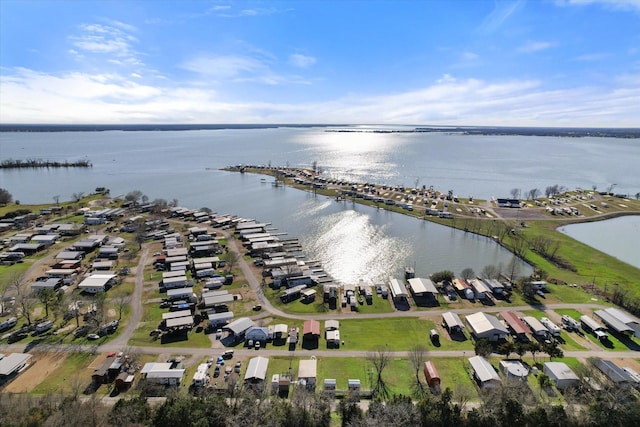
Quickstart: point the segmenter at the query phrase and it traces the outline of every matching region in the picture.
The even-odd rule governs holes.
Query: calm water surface
[[[559,228],[560,231],[575,239],[592,247],[617,258],[624,262],[634,266],[640,268],[640,216],[626,216],[608,220],[589,223],[573,224],[565,226]]]
[[[88,193],[98,186],[109,187],[112,195],[123,195],[132,190],[140,190],[150,198],[177,199],[180,205],[192,208],[208,207],[220,213],[230,213],[274,223],[275,227],[301,239],[309,258],[321,260],[327,272],[340,282],[352,282],[361,278],[380,280],[401,274],[405,265],[415,265],[417,274],[424,275],[447,268],[457,273],[468,266],[479,272],[488,264],[508,264],[513,258],[510,253],[489,240],[412,218],[348,203],[340,203],[288,188],[274,188],[256,176],[222,172],[221,167],[238,164],[308,167],[315,161],[328,176],[380,184],[424,185],[463,196],[472,195],[477,198],[508,195],[512,188],[531,189],[557,184],[572,188],[598,186],[601,190],[615,183],[615,191],[636,194],[640,180],[635,168],[640,152],[639,140],[608,138],[574,138],[506,136],[471,136],[441,133],[347,133],[325,132],[325,128],[259,129],[183,131],[0,133],[0,159],[90,160],[94,166],[89,169],[0,170],[0,185],[23,203],[52,202],[54,195],[69,201],[74,193]],[[522,274],[530,273],[530,267],[520,264]]]

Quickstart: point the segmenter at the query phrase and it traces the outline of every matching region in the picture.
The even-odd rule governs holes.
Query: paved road
[[[132,308],[132,314],[124,329],[117,338],[109,343],[115,346],[124,347],[127,343],[138,327],[142,316],[142,293],[144,286],[144,268],[147,262],[149,248],[145,246],[140,257],[140,259],[136,269],[136,275],[134,292],[131,298],[130,304]]]

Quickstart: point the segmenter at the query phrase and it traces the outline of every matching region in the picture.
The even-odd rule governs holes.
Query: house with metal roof
[[[608,335],[605,331],[606,328],[601,324],[589,316],[583,314],[580,318],[580,322],[584,330],[592,333],[600,340],[608,339]]]
[[[31,358],[32,360],[32,355],[27,353],[13,353],[8,355],[0,354],[0,384],[6,382],[26,368],[30,363]]]
[[[168,385],[179,385],[181,382],[184,375],[185,369],[172,369],[173,363],[146,363],[143,367],[141,371],[142,378],[150,382]]]
[[[602,310],[607,313],[614,318],[623,323],[627,326],[633,330],[636,337],[640,337],[640,320],[625,312],[618,308],[612,307]]]
[[[406,288],[404,284],[399,280],[393,277],[390,281],[390,288],[392,297],[394,300],[399,299],[408,299],[408,293]]]
[[[230,333],[239,338],[244,337],[245,332],[256,324],[250,318],[246,317],[241,317],[232,322],[227,325],[224,329],[229,331]]]
[[[548,334],[548,330],[539,320],[532,316],[522,316],[522,321],[529,327],[534,336],[544,337]]]
[[[508,334],[508,330],[495,316],[487,314],[483,312],[479,312],[466,316],[466,320],[472,334],[476,339],[485,338],[489,339],[491,341],[497,341],[505,339]]]
[[[448,330],[450,334],[455,333],[459,333],[463,331],[464,325],[457,313],[447,312],[442,314],[443,320],[443,326]]]
[[[611,313],[604,310],[597,310],[593,313],[608,327],[610,331],[630,336],[634,334],[635,331],[629,326],[628,326],[616,316],[612,315]]]
[[[610,381],[619,386],[629,386],[635,383],[635,381],[629,374],[629,373],[621,368],[612,361],[603,359],[597,359],[594,364]]]
[[[474,377],[481,388],[495,388],[501,384],[501,380],[498,374],[488,360],[481,356],[475,356],[468,359],[474,374]]]
[[[504,311],[499,314],[513,334],[519,339],[524,340],[526,339],[526,335],[531,333],[531,329],[519,318],[517,314],[511,311]]]
[[[310,359],[303,359],[299,361],[298,380],[298,384],[304,387],[309,390],[315,390],[317,377],[317,360],[314,358]]]
[[[438,291],[434,284],[430,279],[424,278],[409,278],[408,281],[411,292],[416,296],[423,296],[423,297],[431,295],[434,296],[438,293]]]
[[[261,356],[250,359],[245,373],[244,380],[245,384],[257,385],[261,385],[264,381],[266,377],[269,359]]]
[[[92,274],[92,275],[84,279],[78,286],[79,289],[85,292],[94,294],[100,292],[104,292],[113,285],[116,281],[116,274]]]
[[[563,390],[570,387],[575,386],[579,383],[579,378],[564,362],[547,362],[543,364],[543,372],[548,376],[558,389]]]

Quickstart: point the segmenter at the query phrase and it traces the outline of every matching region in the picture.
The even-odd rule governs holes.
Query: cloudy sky
[[[640,0],[475,0],[173,1],[0,0],[0,123],[313,123],[632,127],[640,127]]]

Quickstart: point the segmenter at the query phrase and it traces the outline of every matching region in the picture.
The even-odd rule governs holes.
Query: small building
[[[325,323],[325,331],[338,330],[339,328],[339,321],[337,320],[326,320]]]
[[[500,313],[500,315],[507,325],[513,335],[518,339],[522,341],[527,339],[527,334],[531,334],[531,329],[512,311],[505,311]]]
[[[411,291],[415,297],[428,297],[435,298],[438,292],[434,284],[430,279],[424,278],[417,278],[409,278],[408,281]]]
[[[127,372],[122,372],[115,378],[115,385],[116,389],[120,391],[124,391],[131,388],[135,378],[135,374],[130,374]]]
[[[309,303],[314,301],[317,291],[314,289],[305,289],[300,292],[300,294],[304,303]]]
[[[467,316],[466,320],[470,328],[470,332],[476,339],[485,338],[491,341],[497,341],[505,339],[508,335],[508,331],[505,327],[495,316],[487,314],[483,312],[479,312]]]
[[[469,283],[475,295],[475,297],[481,300],[487,299],[489,294],[491,293],[491,289],[482,281],[479,279],[470,279]]]
[[[102,274],[93,274],[87,278],[84,279],[78,286],[79,289],[85,292],[95,294],[95,293],[104,292],[113,285],[116,281],[116,274]]]
[[[636,337],[640,337],[640,320],[625,312],[619,309],[614,307],[610,307],[602,310],[625,325],[633,330]]]
[[[46,277],[41,280],[37,280],[31,284],[32,291],[36,293],[41,291],[45,289],[49,289],[55,291],[59,289],[63,284],[63,279],[59,278],[46,278]]]
[[[326,378],[328,379],[324,379],[323,390],[324,391],[332,394],[335,393],[336,389],[336,379],[332,379]]]
[[[548,376],[558,389],[564,390],[570,387],[578,385],[579,379],[577,375],[563,362],[546,362],[543,366],[543,372]]]
[[[304,359],[299,361],[298,380],[298,384],[304,387],[309,390],[315,390],[316,385],[317,373],[317,360],[314,358],[306,360]]]
[[[274,340],[277,340],[286,339],[288,331],[288,325],[284,324],[277,324],[273,326],[273,330],[272,335]]]
[[[183,287],[181,288],[167,289],[167,299],[171,301],[174,300],[191,300],[191,299],[195,300],[195,296],[192,288],[188,287]]]
[[[629,375],[629,373],[621,368],[613,362],[609,360],[601,359],[597,359],[595,362],[595,366],[612,382],[618,386],[627,386],[631,385],[635,383],[634,379]]]
[[[475,356],[468,359],[474,373],[474,377],[481,388],[494,388],[500,385],[501,383],[500,377],[488,360],[481,356]]]
[[[464,325],[457,313],[447,312],[442,314],[443,320],[442,324],[444,328],[448,330],[450,334],[463,333]]]
[[[440,386],[441,379],[432,361],[428,361],[424,362],[423,373],[424,371],[425,378],[429,387],[435,388]]]
[[[395,300],[400,300],[400,301],[408,299],[408,293],[404,284],[399,280],[393,277],[390,281],[390,287],[392,298]]]
[[[303,336],[312,336],[316,337],[316,338],[320,336],[320,324],[318,321],[312,320],[308,320],[304,322],[303,327]]]
[[[172,369],[172,363],[146,363],[143,367],[141,371],[142,378],[149,382],[166,385],[173,385],[175,386],[180,384],[184,375],[185,369],[177,368]]]
[[[517,379],[525,382],[529,373],[529,369],[520,361],[516,360],[502,360],[499,364],[501,372],[508,378]]]
[[[594,310],[594,315],[598,317],[609,329],[611,331],[621,335],[625,335],[630,336],[634,335],[635,331],[630,327],[624,323],[617,317],[608,312],[604,310]]]
[[[225,324],[230,320],[234,318],[234,312],[224,312],[218,313],[214,311],[212,312],[208,312],[207,315],[209,322],[209,328],[215,328],[221,325]]]
[[[228,330],[230,333],[236,337],[236,340],[242,339],[244,336],[246,331],[252,327],[256,325],[250,318],[246,317],[241,317],[232,322],[227,325],[224,329]]]
[[[593,333],[599,340],[603,340],[608,339],[608,335],[605,331],[606,328],[602,325],[589,316],[583,314],[580,318],[580,322],[582,326],[585,331]]]
[[[263,342],[263,343],[272,338],[273,337],[269,334],[269,330],[267,327],[263,327],[253,326],[246,330],[245,335],[245,339],[250,340]]]
[[[109,355],[98,367],[94,369],[92,376],[92,381],[97,384],[106,384],[111,382],[115,377],[111,376],[109,369],[115,360],[115,357]]]
[[[523,316],[522,321],[527,324],[531,331],[534,336],[542,337],[546,337],[549,331],[539,320],[532,316]]]
[[[245,373],[244,382],[252,386],[261,386],[263,383],[266,377],[269,359],[264,357],[259,356],[250,359]]]
[[[32,358],[32,355],[27,353],[13,353],[8,355],[0,354],[0,384],[5,383],[28,367]]]
[[[183,288],[187,287],[187,278],[184,272],[178,271],[180,272],[170,272],[176,274],[170,277],[164,277],[163,273],[163,278],[161,282],[161,287],[168,290],[170,289]]]
[[[361,383],[360,379],[348,379],[347,386],[348,384],[348,390],[350,393],[354,393],[359,394],[359,393],[361,389]]]

